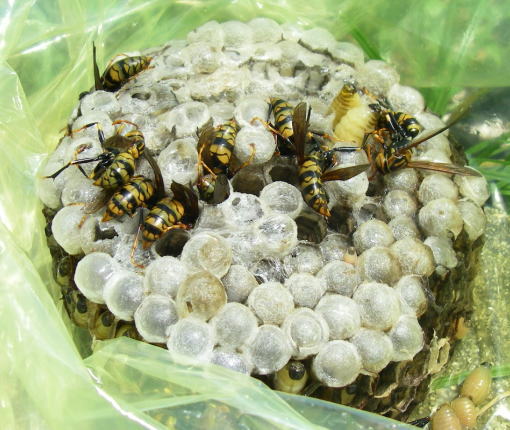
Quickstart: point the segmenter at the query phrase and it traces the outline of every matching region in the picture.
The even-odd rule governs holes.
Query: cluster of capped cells
[[[269,375],[279,371],[291,360],[307,360],[312,377],[328,387],[344,387],[362,374],[376,375],[392,361],[411,360],[424,346],[424,335],[418,320],[433,299],[427,292],[427,280],[434,272],[442,277],[460,264],[452,243],[464,231],[472,242],[484,232],[485,217],[481,207],[489,196],[484,178],[404,169],[379,177],[380,186],[369,191],[369,171],[345,181],[330,181],[326,185],[332,217],[341,211],[350,230],[326,221],[307,206],[296,183],[296,158],[275,155],[275,135],[257,118],[268,118],[268,97],[282,98],[294,106],[303,101],[311,107],[310,128],[335,136],[336,140],[359,145],[366,130],[367,104],[351,109],[334,129],[330,104],[346,82],[353,82],[379,96],[385,96],[394,109],[413,115],[427,131],[444,124],[438,117],[424,110],[424,99],[415,89],[400,85],[398,72],[382,61],[367,60],[359,46],[335,40],[329,32],[320,28],[306,30],[260,17],[249,22],[209,22],[188,34],[185,40],[176,40],[141,54],[152,56],[151,67],[135,76],[116,92],[94,91],[82,97],[70,120],[70,130],[98,122],[106,138],[119,131],[115,120],[129,120],[144,134],[146,147],[158,162],[168,194],[172,181],[194,186],[198,179],[197,131],[212,119],[214,127],[235,117],[240,127],[233,152],[238,163],[250,162],[231,179],[229,199],[217,205],[200,202],[200,215],[193,228],[183,233],[185,243],[179,255],[165,255],[156,242],[148,251],[137,247],[134,257],[144,268],[133,266],[130,256],[140,217],[136,216],[101,222],[104,210],[87,215],[82,208],[102,191],[73,166],[56,178],[39,179],[39,195],[45,205],[58,211],[52,222],[53,237],[68,254],[80,256],[73,282],[88,300],[105,305],[119,320],[134,321],[139,334],[147,342],[166,345],[168,350],[248,374]],[[80,147],[78,158],[94,157],[102,152],[96,127],[88,127],[63,139],[40,173],[48,176],[69,162]],[[414,159],[450,163],[452,153],[446,132],[418,146]],[[338,166],[367,163],[364,151],[338,153]],[[144,159],[139,159],[135,173],[154,178],[151,165]],[[94,168],[94,163],[81,165],[87,174]],[[132,127],[124,122],[122,134]]]

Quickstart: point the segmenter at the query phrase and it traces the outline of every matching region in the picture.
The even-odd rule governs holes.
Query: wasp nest
[[[105,150],[98,139],[98,125],[106,139],[138,129],[144,135],[146,150],[158,161],[167,195],[174,193],[173,181],[195,189],[206,171],[199,163],[198,134],[211,122],[216,127],[234,118],[238,125],[233,154],[226,200],[212,204],[200,201],[199,215],[190,228],[172,230],[146,250],[139,245],[131,256],[140,217],[124,216],[104,222],[104,206],[95,213],[83,209],[96,200],[102,190],[73,165],[54,178],[39,180],[39,195],[53,217],[49,239],[68,308],[100,339],[125,334],[165,346],[170,350],[252,375],[276,374],[289,362],[302,361],[314,381],[326,387],[353,387],[341,401],[388,413],[398,399],[400,411],[410,402],[390,395],[397,387],[416,387],[428,374],[421,367],[415,379],[402,380],[399,368],[420,354],[428,357],[433,327],[445,336],[433,319],[441,306],[454,316],[462,312],[453,302],[441,303],[437,287],[445,279],[459,279],[456,270],[466,264],[467,252],[484,231],[483,205],[488,196],[484,178],[404,168],[382,175],[363,171],[350,179],[325,182],[330,216],[326,219],[308,206],[301,195],[297,156],[284,154],[267,123],[270,97],[278,97],[294,106],[305,101],[310,108],[309,129],[334,137],[325,139],[331,147],[360,146],[365,134],[376,129],[370,97],[386,101],[393,111],[412,115],[426,131],[443,126],[441,119],[424,110],[424,98],[414,89],[400,85],[398,72],[382,61],[366,60],[362,51],[351,43],[338,42],[324,29],[303,30],[262,18],[248,22],[210,22],[189,33],[187,38],[141,53],[152,58],[149,67],[125,81],[117,92],[97,90],[83,96],[69,121],[69,130],[85,128],[64,137],[43,168],[42,175],[50,175],[74,159],[95,158]],[[462,160],[444,133],[418,145],[413,160],[453,164]],[[365,151],[335,151],[336,168],[367,164]],[[347,82],[367,90],[344,105],[332,102]],[[141,156],[133,173],[155,180],[154,167]],[[102,321],[101,331],[96,320],[83,322],[92,308],[97,316],[109,311],[114,317]],[[87,176],[93,174],[97,163],[80,164]]]

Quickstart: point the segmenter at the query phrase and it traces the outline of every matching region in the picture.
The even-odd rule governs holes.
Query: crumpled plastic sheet
[[[100,68],[116,53],[156,46],[185,34],[206,21],[247,20],[261,16],[308,27],[323,26],[340,39],[355,39],[372,56],[392,61],[401,73],[403,84],[430,88],[426,93],[431,106],[443,108],[453,86],[508,86],[510,58],[505,51],[509,19],[504,4],[488,6],[481,0],[448,5],[438,0],[423,2],[376,1],[360,4],[357,0],[335,1],[199,1],[132,0],[107,2],[96,0],[7,0],[0,10],[0,137],[2,164],[0,171],[0,313],[0,381],[0,421],[2,429],[81,429],[244,428],[313,429],[318,428],[377,429],[410,427],[375,415],[305,397],[277,394],[255,380],[212,365],[202,366],[190,362],[172,361],[166,351],[157,347],[125,339],[104,342],[87,359],[83,332],[72,326],[63,310],[59,290],[51,277],[51,258],[45,242],[43,208],[36,196],[35,179],[40,164],[56,145],[79,93],[92,86],[91,41],[97,42]]]

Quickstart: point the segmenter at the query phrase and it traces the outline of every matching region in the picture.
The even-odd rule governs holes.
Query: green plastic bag
[[[83,360],[80,354],[86,354],[82,333],[71,325],[62,308],[59,289],[51,278],[51,260],[46,244],[41,204],[36,197],[35,178],[41,162],[54,148],[80,92],[92,87],[91,41],[105,46],[98,58],[101,67],[116,53],[156,46],[171,39],[185,36],[187,32],[209,20],[248,20],[261,16],[305,26],[324,26],[338,38],[357,40],[370,55],[391,61],[402,74],[401,83],[430,88],[427,94],[432,107],[443,108],[452,87],[508,85],[510,58],[503,49],[507,40],[508,11],[502,6],[487,7],[484,1],[467,1],[458,7],[438,1],[416,2],[374,1],[360,5],[358,1],[188,1],[139,0],[110,2],[80,0],[6,1],[0,10],[0,138],[3,160],[0,175],[0,267],[4,280],[0,285],[0,345],[4,348],[0,358],[0,421],[2,429],[166,429],[158,420],[167,419],[167,424],[179,428],[270,428],[293,429],[333,428],[359,429],[410,428],[405,425],[374,415],[310,398],[277,394],[254,379],[213,366],[198,366],[191,363],[173,363],[165,350],[125,338],[102,343],[91,356]]]

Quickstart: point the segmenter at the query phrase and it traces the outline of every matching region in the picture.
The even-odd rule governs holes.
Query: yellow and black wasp
[[[123,85],[139,73],[148,68],[153,58],[149,56],[135,56],[122,58],[114,62],[110,62],[101,76],[99,73],[96,57],[96,48],[93,42],[93,61],[95,85],[95,90],[102,90],[112,92],[117,91]]]
[[[206,124],[199,133],[199,138],[197,146],[199,154],[199,176],[197,185],[201,199],[208,203],[217,204],[222,202],[228,197],[229,187],[228,179],[235,175],[239,170],[249,164],[255,154],[254,149],[248,161],[233,169],[231,164],[236,135],[239,130],[239,126],[236,120],[234,118],[214,128],[211,123]]]
[[[351,151],[360,149],[356,147],[347,147],[335,148],[328,150],[317,140],[317,137],[308,133],[308,128],[310,111],[304,102],[297,105],[294,109],[292,119],[292,135],[299,168],[298,175],[302,195],[305,201],[313,210],[326,217],[331,216],[328,206],[328,197],[322,182],[337,180],[347,180],[365,171],[371,165],[358,165],[330,170],[334,163],[334,153],[340,151]]]
[[[365,149],[370,164],[366,166],[372,166],[373,174],[376,171],[383,175],[402,168],[417,168],[445,173],[472,176],[482,176],[476,171],[467,167],[448,164],[417,160],[412,160],[413,149],[433,137],[438,135],[446,130],[456,123],[466,114],[475,98],[479,97],[478,92],[469,98],[452,113],[448,122],[442,127],[436,130],[433,130],[416,139],[396,142],[391,132],[388,136],[382,135],[384,140],[382,142],[377,138],[369,141],[370,136],[374,133],[366,133],[362,147]]]

